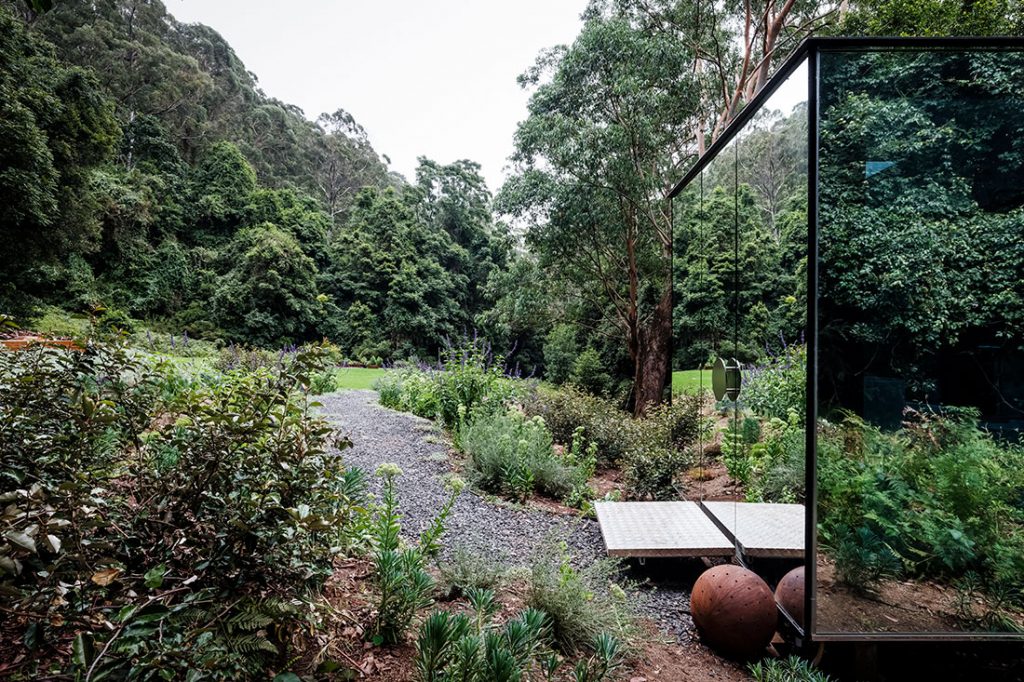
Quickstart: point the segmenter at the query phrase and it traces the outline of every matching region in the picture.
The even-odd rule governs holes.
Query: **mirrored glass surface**
[[[1024,357],[1024,54],[1004,51],[893,51],[823,52],[820,58],[819,246],[818,354],[816,633],[841,635],[1011,633],[1024,626]]]
[[[807,70],[802,65],[787,78],[676,199],[676,232],[673,269],[676,296],[674,313],[676,401],[699,395],[703,424],[698,463],[687,475],[683,490],[685,498],[699,501],[733,545],[742,562],[786,560],[780,564],[758,566],[773,588],[783,568],[788,570],[803,558],[806,352],[805,347],[807,236]],[[789,543],[778,540],[789,530]],[[778,515],[784,506],[789,518]]]

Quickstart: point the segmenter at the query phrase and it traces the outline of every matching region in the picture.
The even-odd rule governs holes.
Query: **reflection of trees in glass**
[[[676,367],[693,367],[713,356],[734,356],[745,362],[757,361],[780,348],[783,338],[794,339],[803,333],[806,307],[806,109],[803,104],[786,117],[777,111],[760,112],[737,138],[736,146],[723,151],[705,170],[702,181],[695,181],[676,201],[674,281],[676,293],[674,324]]]
[[[889,53],[823,56],[820,192],[820,264],[823,397],[858,410],[869,388],[860,386],[863,374],[889,376],[906,382],[907,398],[939,403],[977,405],[985,415],[1024,419],[1020,330],[1024,328],[1024,121],[1017,114],[1024,103],[1024,55],[1008,53]],[[1016,374],[1016,381],[1000,380]]]

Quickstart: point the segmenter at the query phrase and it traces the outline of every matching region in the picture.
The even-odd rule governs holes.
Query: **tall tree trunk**
[[[635,397],[634,416],[641,417],[645,415],[649,407],[662,402],[670,360],[671,347],[672,289],[668,286],[655,308],[649,322],[638,329],[637,352],[635,360]]]

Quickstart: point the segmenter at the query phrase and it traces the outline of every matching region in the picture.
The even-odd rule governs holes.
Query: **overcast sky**
[[[301,107],[309,118],[344,107],[366,129],[377,152],[390,156],[393,169],[413,180],[417,156],[423,155],[444,163],[466,158],[479,162],[492,192],[501,185],[517,122],[525,118],[528,93],[520,89],[515,78],[533,63],[540,49],[573,41],[580,28],[579,16],[587,0],[392,0],[383,2],[342,0],[165,0],[168,10],[180,21],[206,23],[225,37],[268,95]]]

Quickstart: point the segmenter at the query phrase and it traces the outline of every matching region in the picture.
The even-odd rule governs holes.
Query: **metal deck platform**
[[[797,504],[674,501],[668,502],[609,502],[597,501],[595,509],[608,555],[623,557],[693,557],[732,556],[739,550],[741,556],[785,558],[799,558],[804,556],[804,506]]]
[[[595,510],[609,556],[625,557],[682,557],[731,556],[736,553],[733,542],[720,531],[709,517],[695,502],[685,501],[659,502],[608,502],[596,501]]]
[[[802,504],[756,503],[721,501],[701,502],[710,515],[716,519],[727,535],[734,537],[739,544],[743,555],[753,557],[789,558],[803,558],[805,548],[805,508]]]

